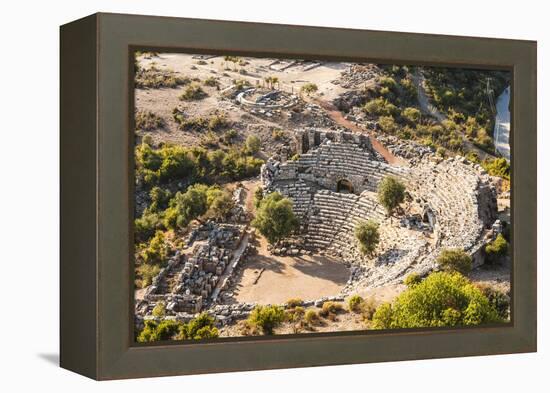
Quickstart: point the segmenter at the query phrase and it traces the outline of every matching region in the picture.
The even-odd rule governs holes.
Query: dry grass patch
[[[135,77],[135,84],[136,88],[174,88],[183,85],[189,84],[191,80],[186,77],[180,77],[175,72],[168,70],[161,70],[152,65],[149,69],[141,68],[137,70]]]
[[[163,118],[150,111],[144,110],[142,111],[137,111],[135,115],[135,126],[136,130],[150,131],[162,128],[166,125]]]

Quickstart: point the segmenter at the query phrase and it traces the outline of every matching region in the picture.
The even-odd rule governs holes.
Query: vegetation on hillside
[[[162,320],[158,322],[154,320],[149,320],[145,321],[145,326],[137,336],[137,341],[143,343],[150,342],[163,341],[172,339],[179,340],[197,340],[215,338],[219,336],[219,331],[214,325],[214,319],[206,313],[202,313],[196,318],[187,323],[184,323],[173,320]]]

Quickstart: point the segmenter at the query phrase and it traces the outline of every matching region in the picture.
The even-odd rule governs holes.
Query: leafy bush
[[[466,274],[470,272],[472,268],[472,259],[466,252],[461,249],[444,249],[438,257],[437,260],[438,265],[445,271],[456,272]]]
[[[405,119],[411,123],[416,123],[420,121],[421,115],[421,111],[416,108],[412,107],[408,107],[403,110],[401,114]]]
[[[288,308],[294,308],[302,305],[303,304],[303,300],[299,298],[290,298],[292,299],[288,299],[285,304]]]
[[[279,306],[267,306],[257,305],[252,311],[248,319],[248,322],[262,331],[264,335],[270,335],[274,334],[274,329],[280,325],[284,321],[285,317],[285,313],[283,308]]]
[[[188,188],[184,193],[178,192],[170,202],[169,208],[165,211],[164,222],[165,227],[171,229],[182,228],[186,228],[191,221],[205,214],[208,208],[207,197],[208,186],[201,184],[195,184]]]
[[[183,326],[180,330],[180,335],[179,339],[189,339],[193,340],[215,338],[219,336],[219,331],[214,325],[214,318],[205,313],[201,313],[199,316]]]
[[[235,205],[233,198],[230,192],[215,187],[211,187],[207,193],[207,204],[209,209],[208,214],[212,217],[218,219],[226,219],[230,214]]]
[[[376,248],[380,240],[380,235],[378,229],[378,224],[371,220],[364,222],[362,222],[356,225],[354,232],[355,236],[358,241],[360,250],[364,254],[372,254]]]
[[[475,284],[487,298],[489,302],[495,309],[502,320],[508,320],[510,311],[510,298],[506,294],[490,285],[486,284]]]
[[[190,83],[190,79],[186,77],[181,77],[169,70],[161,70],[152,65],[150,68],[140,68],[136,70],[135,81],[135,88],[173,88]]]
[[[404,201],[405,193],[405,185],[396,178],[392,176],[387,176],[379,183],[377,192],[378,196],[378,200],[381,204],[387,211],[391,215],[395,209]]]
[[[395,116],[399,114],[399,111],[397,107],[386,99],[379,97],[380,98],[373,99],[369,101],[364,105],[363,109],[368,115],[375,116]]]
[[[256,188],[254,195],[254,205],[256,209],[259,208],[264,196],[263,192],[263,188],[259,186],[259,187]]]
[[[493,159],[484,160],[481,164],[484,169],[492,176],[496,176],[510,181],[510,165],[505,158],[497,158]]]
[[[183,92],[179,97],[179,99],[183,101],[187,101],[200,100],[205,98],[208,96],[204,90],[202,89],[200,85],[196,84],[191,84],[185,88]]]
[[[166,307],[164,302],[163,301],[159,301],[155,306],[152,311],[152,315],[156,317],[161,318],[165,316],[166,314]]]
[[[204,85],[207,86],[213,87],[217,87],[219,86],[219,82],[216,78],[212,77],[207,77],[203,82]]]
[[[136,112],[135,117],[135,126],[136,130],[150,131],[162,128],[165,126],[165,122],[161,117],[150,111],[145,111],[141,110]]]
[[[328,302],[324,302],[319,313],[320,316],[327,319],[331,320],[335,320],[337,314],[343,312],[344,310],[343,306],[339,303],[334,302],[330,301],[326,301]]]
[[[161,219],[159,214],[151,212],[149,209],[146,209],[140,218],[135,219],[134,224],[134,236],[137,243],[140,243],[148,241],[159,230],[163,227]]]
[[[272,132],[272,136],[273,140],[278,141],[279,141],[283,140],[286,136],[286,135],[285,131],[279,129],[277,130],[273,130]]]
[[[260,138],[255,135],[249,135],[246,140],[245,144],[247,151],[251,154],[257,154],[260,150],[261,146],[261,142]]]
[[[170,247],[166,240],[163,231],[157,231],[152,239],[146,244],[142,244],[139,251],[139,256],[142,261],[147,264],[163,265],[167,260]]]
[[[364,302],[364,300],[361,296],[357,295],[352,295],[348,300],[348,306],[349,310],[357,313],[361,311],[361,307]]]
[[[411,273],[405,278],[404,283],[406,286],[410,288],[413,287],[418,284],[422,281],[421,277],[416,273]]]
[[[156,322],[151,320],[146,320],[144,329],[138,334],[137,341],[142,343],[149,342],[163,341],[167,340],[174,339],[180,330],[183,326],[183,324],[179,322],[171,320],[164,320],[160,322]]]
[[[136,267],[136,280],[135,285],[139,288],[144,288],[151,285],[153,278],[158,275],[160,271],[160,267],[161,266],[157,265],[142,264]]]
[[[201,180],[211,182],[220,182],[224,180],[239,180],[259,174],[263,160],[248,155],[246,151],[232,148],[227,152],[220,150],[208,151],[202,147],[186,148],[181,146],[167,145],[154,149],[145,142],[136,147],[136,177],[148,187],[176,180],[181,181],[186,179],[189,184]]]
[[[502,234],[499,233],[493,241],[486,245],[485,250],[486,255],[489,261],[493,263],[499,260],[503,256],[507,255],[509,246],[508,243]]]
[[[300,88],[300,92],[304,93],[309,96],[310,95],[318,90],[318,86],[316,84],[312,83],[306,83]]]
[[[279,240],[289,235],[298,227],[299,223],[293,212],[292,202],[277,192],[273,192],[264,197],[257,208],[256,215],[251,224],[261,232],[271,244]]]
[[[304,320],[308,326],[312,326],[318,322],[319,321],[319,317],[317,313],[313,310],[311,309],[306,311],[304,316]]]
[[[373,317],[373,327],[379,329],[433,327],[475,325],[497,322],[502,322],[495,309],[484,294],[464,277],[457,273],[437,272],[432,274],[420,283],[402,293],[391,303],[386,303],[378,307]]]

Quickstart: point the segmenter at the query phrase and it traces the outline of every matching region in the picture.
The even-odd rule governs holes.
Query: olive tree
[[[398,206],[404,201],[405,195],[405,185],[396,178],[392,176],[387,176],[380,182],[377,190],[378,196],[378,200],[385,209],[391,215]]]
[[[359,244],[360,250],[363,254],[372,254],[376,248],[380,240],[380,237],[378,229],[379,225],[375,222],[371,220],[359,223],[355,228],[355,236]]]
[[[269,194],[262,199],[256,212],[256,216],[252,222],[252,224],[270,243],[274,243],[287,236],[298,227],[299,221],[294,215],[292,203],[289,199],[285,198],[278,192],[274,192]]]

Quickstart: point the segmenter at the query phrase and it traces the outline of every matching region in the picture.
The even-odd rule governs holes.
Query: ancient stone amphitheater
[[[305,248],[337,257],[352,267],[352,277],[342,293],[350,292],[358,285],[373,286],[401,282],[406,275],[415,272],[423,275],[436,268],[435,260],[443,248],[461,248],[473,255],[475,265],[482,262],[481,249],[493,236],[492,228],[497,216],[496,193],[489,177],[481,167],[459,157],[443,160],[432,154],[402,157],[400,165],[390,165],[374,150],[368,137],[364,135],[341,132],[314,130],[302,130],[297,135],[296,142],[300,157],[283,163],[271,158],[262,169],[262,183],[267,191],[278,191],[292,200],[295,212],[301,220],[300,233],[296,235]],[[389,217],[377,200],[376,190],[380,181],[390,175],[399,178],[407,187],[407,196],[402,212],[396,217]],[[358,223],[370,219],[377,221],[380,225],[381,243],[374,257],[360,255],[354,235],[354,228]]]

